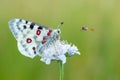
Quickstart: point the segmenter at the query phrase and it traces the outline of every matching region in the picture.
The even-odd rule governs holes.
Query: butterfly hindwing
[[[41,45],[42,45],[43,40],[46,35],[47,37],[47,33],[48,33],[50,29],[47,28],[40,25],[40,26],[30,21],[25,20],[21,19],[13,19],[9,21],[9,26],[12,32],[18,43],[18,48],[20,52],[24,55],[28,57],[31,57],[32,58],[38,54],[37,50],[38,44]]]

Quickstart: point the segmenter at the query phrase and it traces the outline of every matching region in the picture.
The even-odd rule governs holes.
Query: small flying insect
[[[82,25],[81,30],[86,31],[94,31],[94,28],[90,27],[89,28],[85,26],[83,26]]]

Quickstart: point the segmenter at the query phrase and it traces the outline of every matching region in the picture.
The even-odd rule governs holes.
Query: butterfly
[[[41,25],[39,25],[31,21],[26,20],[17,18],[15,19],[13,19],[8,22],[9,26],[10,29],[13,35],[17,41],[18,50],[25,56],[32,58],[36,56],[36,55],[40,55],[45,48],[51,45],[55,45],[53,44],[56,40],[60,40],[60,33],[61,33],[60,29],[55,29],[49,28],[45,26]],[[63,24],[62,22],[61,24]]]

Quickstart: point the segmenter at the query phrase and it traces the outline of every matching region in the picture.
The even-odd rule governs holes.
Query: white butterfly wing
[[[32,58],[36,56],[38,54],[37,50],[38,44],[40,45],[39,48],[42,47],[42,43],[41,42],[43,41],[43,37],[46,36],[47,36],[47,34],[49,31],[50,30],[42,26],[39,26],[34,23],[33,22],[21,19],[13,19],[9,21],[9,26],[11,31],[16,39],[18,43],[18,48],[22,55],[23,54],[25,56]]]

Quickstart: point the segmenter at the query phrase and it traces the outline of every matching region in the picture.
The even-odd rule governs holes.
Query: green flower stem
[[[59,60],[60,68],[60,80],[64,80],[64,65],[61,60],[60,62]]]

